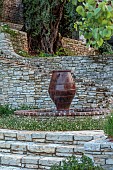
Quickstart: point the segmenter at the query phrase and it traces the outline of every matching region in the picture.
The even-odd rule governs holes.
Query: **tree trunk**
[[[42,30],[40,35],[35,37],[32,37],[31,39],[31,30],[28,35],[29,45],[29,50],[31,51],[35,51],[36,54],[37,50],[37,49],[41,49],[39,50],[42,51],[46,53],[49,53],[54,54],[57,50],[58,44],[60,44],[59,41],[60,41],[59,36],[59,25],[62,17],[64,6],[64,5],[66,2],[66,0],[64,0],[54,9],[52,9],[52,15],[56,17],[56,19],[53,23],[53,21],[50,21],[50,34],[48,34],[49,31],[45,27],[43,24],[42,29]],[[56,9],[57,7],[57,11]]]

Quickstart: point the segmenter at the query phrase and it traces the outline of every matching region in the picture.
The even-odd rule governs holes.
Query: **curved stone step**
[[[5,167],[5,165],[8,170],[19,170],[22,168],[24,170],[25,168],[26,170],[33,169],[31,170],[39,169],[37,170],[42,169],[50,169],[50,167],[54,164],[59,164],[66,158],[51,157],[35,156],[36,157],[32,156],[29,156],[13,154],[0,153],[0,158],[1,160],[0,164],[1,164],[0,168],[2,165],[4,169]],[[8,168],[9,166],[9,169]]]
[[[63,157],[70,156],[74,154],[75,155],[82,155],[83,151],[84,153],[84,148],[83,146],[75,145],[58,144],[42,143],[27,142],[17,141],[5,141],[1,140],[0,143],[0,152],[7,153],[23,154],[26,155],[24,154],[31,155],[29,154],[36,155],[46,155],[44,156],[48,155],[51,156],[55,157],[53,156]]]
[[[96,138],[104,136],[104,135],[103,131],[99,130],[85,131],[69,131],[59,132],[61,131],[56,132],[40,131],[28,131],[22,130],[24,131],[18,130],[12,130],[4,129],[0,129],[0,140],[13,141],[20,141],[44,143],[52,143],[73,144],[78,144],[82,145],[86,142],[96,139]]]
[[[8,167],[10,166],[0,166],[0,170],[22,170],[22,168],[18,168],[13,166]]]

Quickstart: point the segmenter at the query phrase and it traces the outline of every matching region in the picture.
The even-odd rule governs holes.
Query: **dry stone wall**
[[[0,70],[1,74],[0,79],[0,104],[8,103],[14,106],[14,107],[23,104],[39,106],[42,108],[54,108],[54,105],[50,98],[48,94],[48,89],[51,75],[51,71],[55,69],[70,69],[73,71],[73,75],[75,79],[76,85],[76,94],[73,100],[71,107],[77,108],[92,107],[92,108],[99,107],[108,107],[108,103],[112,101],[113,91],[113,62],[112,57],[93,57],[95,58],[89,57],[67,57],[45,58],[40,58],[28,61],[23,59],[25,63],[13,61],[13,63],[11,59],[3,59],[3,55],[1,55],[0,64]],[[31,64],[24,64],[29,63]]]
[[[73,55],[75,56],[78,55],[76,56],[80,55],[87,56],[94,55],[98,55],[99,53],[99,51],[94,49],[95,48],[86,47],[86,44],[82,41],[80,41],[64,37],[62,37],[62,41],[61,39],[62,45],[63,46],[65,53],[66,51],[67,56],[68,55],[74,56]]]
[[[3,10],[2,19],[5,21],[9,21],[15,23],[19,23],[19,24],[23,23],[23,11],[22,0],[4,0],[3,3]]]
[[[97,140],[93,140],[84,144],[85,153],[88,157],[92,158],[92,159],[96,165],[100,165],[102,167],[106,170],[113,170],[113,142],[108,139],[107,138],[107,137],[102,138],[104,139],[100,138],[100,139],[98,138]]]

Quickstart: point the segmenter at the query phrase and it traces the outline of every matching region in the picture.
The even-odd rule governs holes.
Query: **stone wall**
[[[10,36],[10,39],[11,41],[15,52],[19,52],[21,50],[28,52],[28,47],[27,34],[28,33],[24,32],[13,29],[16,33],[16,35],[14,36]]]
[[[97,131],[99,130],[91,131],[68,131],[63,132],[59,131],[55,132],[41,131],[29,131],[1,129],[0,130],[0,167],[5,166],[3,169],[26,170],[49,170],[52,165],[57,163],[58,164],[59,164],[68,157],[74,155],[80,160],[80,158],[84,152],[85,155],[84,147],[84,144],[86,144],[90,141],[100,138],[104,137],[104,135],[103,131]],[[113,165],[112,160],[110,160],[111,154],[113,154],[113,152],[109,153],[108,151],[108,158],[107,158],[111,163],[106,170],[113,170],[113,169],[109,168]],[[98,159],[98,154],[96,158]],[[95,144],[92,146],[95,147]]]
[[[85,151],[85,153],[88,157],[92,158],[92,159],[95,163],[96,165],[100,165],[102,167],[106,170],[113,170],[113,144],[112,140],[111,143],[109,138],[107,139],[104,137],[102,140],[101,138],[99,139],[90,141],[90,142],[85,143],[84,147]]]
[[[0,81],[0,104],[8,103],[14,106],[18,106],[22,104],[32,105],[39,106],[42,108],[50,108],[50,107],[54,108],[54,105],[50,98],[48,94],[49,81],[51,76],[50,71],[57,69],[70,69],[73,71],[77,89],[76,94],[73,100],[71,107],[77,108],[92,107],[92,108],[99,107],[107,107],[109,103],[110,99],[112,99],[113,93],[113,84],[112,86],[113,79],[112,74],[113,76],[113,62],[112,57],[93,57],[95,58],[89,57],[67,57],[45,58],[39,58],[34,60],[34,62],[29,60],[32,63],[29,65],[22,62],[13,61],[13,63],[11,59],[4,59],[2,54],[0,61],[0,70],[1,74]]]
[[[80,41],[64,37],[62,37],[62,41],[61,39],[62,45],[63,47],[65,52],[67,52],[65,53],[72,56],[75,55],[73,56],[78,55],[76,56],[81,55],[85,56],[94,55],[99,55],[99,51],[94,49],[95,48],[90,48],[86,47],[86,44],[82,41]]]
[[[23,23],[23,11],[22,0],[3,0],[3,10],[2,19],[6,21],[9,21],[15,23],[20,23],[18,24]]]

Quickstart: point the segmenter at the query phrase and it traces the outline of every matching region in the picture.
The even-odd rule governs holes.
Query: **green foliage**
[[[113,34],[113,1],[104,0],[104,1],[98,3],[94,0],[83,0],[82,5],[77,7],[76,10],[82,17],[82,21],[80,22],[76,22],[74,26],[77,30],[77,26],[79,25],[79,30],[80,30],[82,35],[87,39],[87,45],[92,45],[92,46],[97,48],[101,47],[104,41],[105,40],[109,40],[110,38]],[[80,1],[82,0],[78,0]]]
[[[113,54],[112,46],[105,41],[104,42],[100,48],[99,47],[99,52],[102,54]]]
[[[4,116],[8,115],[13,114],[14,110],[15,109],[13,109],[8,105],[0,105],[0,116]]]
[[[61,165],[54,165],[49,169],[52,170],[102,170],[104,169],[99,166],[94,166],[94,164],[90,158],[83,155],[80,159],[79,161],[75,156],[73,156],[69,157],[61,163],[63,164]]]
[[[34,57],[27,52],[23,50],[19,50],[17,53],[22,56],[24,57],[28,57],[29,58]]]
[[[77,5],[81,4],[78,2],[75,7],[73,4],[73,0],[68,1],[70,2],[65,3],[64,7],[63,14],[61,21],[61,22],[59,30],[60,34],[64,37],[68,37],[72,38],[74,36],[77,40],[78,36],[78,31],[76,32],[74,28],[74,23],[82,18],[81,17],[81,16],[77,13],[75,9]]]
[[[54,57],[52,56],[54,55],[50,54],[40,51],[39,55],[37,56],[40,57]]]
[[[75,120],[67,118],[52,118],[52,117],[47,120],[41,119],[43,120],[38,120],[36,116],[36,118],[32,117],[32,118],[27,116],[25,117],[18,117],[18,120],[17,117],[18,116],[12,115],[5,117],[5,120],[4,117],[0,119],[0,128],[16,129],[19,130],[33,130],[50,131],[71,131],[88,130],[102,130],[104,125],[104,120],[102,119],[95,120],[90,117],[89,118],[85,118],[81,119],[82,118],[76,118]],[[26,107],[22,107],[24,108],[19,108],[19,110],[22,109],[26,109]]]
[[[113,139],[113,113],[110,114],[112,115],[107,116],[106,120],[105,121],[104,128],[104,132],[109,136],[107,137],[112,137]]]
[[[67,1],[69,0],[56,0],[52,1],[48,0],[44,1],[45,0],[22,0],[24,7],[24,17],[25,27],[24,27],[28,34],[29,47],[29,51],[35,51],[36,53],[41,51],[41,53],[40,55],[45,56],[46,53],[47,54],[55,54],[59,47],[60,48],[62,46],[60,40],[61,42],[60,36],[59,38],[59,33],[61,33],[61,35],[69,37],[72,37],[72,32],[75,30],[73,26],[77,18],[80,17],[75,10],[75,8],[72,4],[72,1],[74,0]],[[42,50],[44,54],[45,53],[44,55],[42,55]]]
[[[14,37],[17,35],[17,32],[16,32],[9,27],[9,25],[5,24],[2,26],[0,26],[0,32],[2,32],[7,33]]]

